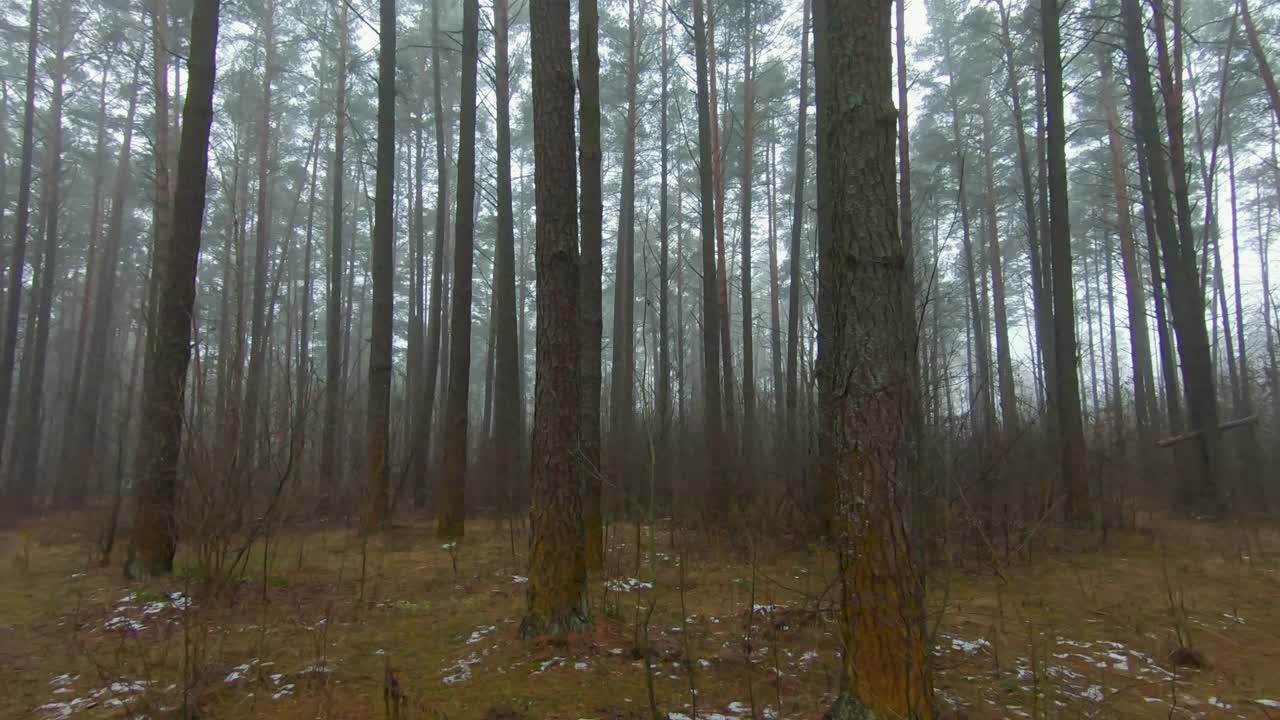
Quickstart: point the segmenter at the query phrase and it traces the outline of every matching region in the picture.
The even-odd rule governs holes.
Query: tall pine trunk
[[[338,59],[333,160],[329,168],[331,201],[329,228],[330,235],[326,299],[326,377],[320,466],[321,490],[321,511],[332,510],[333,495],[342,473],[339,467],[338,427],[344,398],[344,347],[342,285],[344,257],[343,250],[345,155],[345,143],[347,100],[347,59],[349,36],[347,3],[339,0],[338,43]]]
[[[497,241],[495,249],[495,280],[493,294],[496,347],[494,401],[494,446],[497,488],[503,496],[514,496],[521,474],[517,469],[522,447],[521,430],[523,425],[520,389],[515,280],[515,241],[512,202],[510,104],[510,74],[507,54],[509,22],[508,0],[495,0],[494,9],[495,40],[495,68],[497,91]]]
[[[462,69],[457,199],[450,327],[450,348],[440,480],[439,504],[437,514],[437,534],[445,538],[457,538],[463,536],[465,525],[465,489],[467,474],[468,403],[471,365],[471,331],[472,285],[474,247],[477,83],[478,53],[478,0],[463,0]]]
[[[532,448],[532,498],[528,611],[520,627],[522,637],[586,630],[591,625],[579,476],[575,469],[581,406],[578,397],[581,318],[579,308],[576,205],[574,197],[573,83],[569,3],[535,0],[530,4],[535,148],[537,315],[536,382]]]
[[[181,452],[186,375],[190,357],[191,320],[206,193],[209,137],[212,124],[219,0],[195,0],[190,26],[191,32],[188,59],[188,89],[184,106],[176,188],[173,234],[162,264],[152,268],[159,276],[155,324],[149,327],[142,392],[142,414],[137,461],[136,512],[125,569],[127,576],[136,579],[172,573],[177,540],[177,467]]]

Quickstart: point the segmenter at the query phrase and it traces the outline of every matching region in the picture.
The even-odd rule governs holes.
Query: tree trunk
[[[905,327],[913,321],[905,302],[909,271],[898,233],[891,67],[893,62],[884,38],[890,31],[890,0],[817,1],[815,27],[819,236],[820,248],[818,306],[819,470],[838,490],[838,521],[833,538],[839,558],[843,655],[840,693],[830,713],[835,720],[873,717],[933,718],[931,687],[921,577],[913,566],[908,498],[915,451],[903,429],[913,422],[912,404],[918,402],[911,375],[916,365]]]
[[[1085,445],[1082,422],[1077,371],[1074,297],[1067,186],[1065,117],[1058,0],[1045,0],[1041,6],[1041,28],[1045,69],[1049,197],[1053,279],[1057,418],[1064,489],[1066,494],[1065,515],[1068,522],[1075,524],[1088,523],[1090,513],[1089,486],[1085,461]]]
[[[475,206],[476,124],[478,48],[478,0],[463,0],[461,108],[458,163],[458,191],[455,227],[454,267],[451,302],[449,371],[444,419],[445,427],[436,532],[442,538],[458,538],[463,535],[465,524],[465,488],[467,473],[468,398],[471,360],[471,325]]]
[[[791,451],[796,452],[796,460],[800,457],[798,427],[799,423],[798,404],[799,331],[801,311],[801,269],[803,253],[804,197],[807,163],[806,159],[809,56],[810,0],[802,0],[801,57],[798,123],[796,137],[791,236],[788,256],[789,270],[787,355],[786,381],[787,435]]]
[[[741,445],[743,462],[742,471],[747,497],[755,490],[756,477],[754,472],[756,459],[755,416],[756,410],[753,335],[751,240],[752,232],[753,173],[754,151],[754,83],[753,30],[750,1],[744,5],[743,82],[742,148],[740,190],[741,211],[740,232],[741,253],[742,335],[743,356],[742,365],[742,390],[743,408]]]
[[[8,420],[15,361],[27,242],[29,233],[34,135],[34,116],[36,79],[36,65],[39,31],[39,0],[30,0],[26,92],[23,113],[23,126],[15,236],[10,254],[9,281],[5,307],[4,332],[0,349],[0,439],[7,436],[5,429]]]
[[[997,5],[1000,13],[1001,35],[1006,71],[1006,91],[1011,100],[1014,131],[1018,149],[1019,172],[1022,189],[1022,199],[1030,261],[1030,270],[1036,344],[1033,353],[1041,358],[1043,380],[1047,397],[1053,398],[1054,357],[1052,319],[1052,302],[1048,279],[1043,271],[1046,266],[1042,254],[1040,226],[1036,212],[1036,193],[1032,183],[1031,161],[1028,149],[1022,107],[1022,98],[1018,75],[1021,69],[1016,62],[1009,24],[1009,12],[1002,1],[998,0]],[[1047,404],[1057,406],[1051,398]]]
[[[660,465],[654,471],[659,486],[657,500],[662,507],[671,507],[672,465],[670,442],[672,436],[671,423],[671,362],[669,350],[670,321],[669,314],[669,243],[668,177],[670,162],[668,114],[669,110],[669,90],[670,58],[668,38],[668,13],[664,7],[661,13],[661,55],[660,146],[659,236],[658,303],[659,307],[658,330],[658,352],[655,388],[658,431],[657,445],[654,451]]]
[[[703,395],[704,431],[708,449],[706,462],[707,500],[706,511],[714,518],[728,515],[728,480],[725,470],[724,442],[722,425],[719,344],[720,315],[716,274],[715,215],[715,192],[712,155],[713,133],[709,84],[707,26],[702,0],[693,0],[698,130],[702,272]]]
[[[710,113],[712,178],[714,185],[714,217],[716,237],[716,257],[718,302],[716,320],[722,367],[724,431],[722,438],[726,453],[723,460],[728,462],[733,442],[734,384],[731,335],[730,308],[728,301],[728,269],[726,256],[725,221],[726,187],[725,183],[723,133],[720,124],[717,81],[716,29],[718,25],[714,0],[705,0],[706,12],[706,50],[708,58],[708,73],[709,91],[708,108]]]
[[[601,362],[602,358],[602,169],[598,35],[599,23],[597,0],[579,0],[579,30],[578,56],[579,88],[579,174],[581,185],[581,250],[579,276],[581,297],[579,310],[581,315],[580,392],[581,409],[580,418],[581,471],[583,485],[582,512],[586,538],[586,566],[591,572],[603,566],[604,543],[602,520],[601,433],[600,423],[602,384]]]
[[[212,120],[219,0],[196,0],[193,9],[188,60],[188,90],[184,106],[176,188],[173,236],[163,263],[152,270],[160,275],[155,312],[156,324],[147,330],[155,338],[147,343],[142,395],[142,419],[137,460],[139,468],[136,490],[137,508],[125,569],[126,575],[134,579],[171,574],[176,543],[177,466],[181,451],[184,395],[190,352],[191,320],[206,191],[209,137]]]
[[[1122,5],[1131,81],[1134,88],[1136,131],[1140,147],[1144,150],[1151,186],[1157,232],[1160,242],[1187,402],[1192,428],[1201,431],[1192,444],[1193,451],[1182,469],[1178,501],[1184,511],[1216,513],[1222,509],[1222,498],[1217,482],[1219,455],[1218,415],[1209,341],[1204,321],[1204,303],[1194,264],[1194,248],[1189,246],[1189,233],[1178,234],[1174,212],[1169,203],[1170,193],[1164,151],[1160,142],[1143,32],[1141,11],[1137,0],[1123,0]]]
[[[1148,467],[1147,457],[1153,438],[1153,417],[1156,411],[1156,406],[1150,342],[1145,295],[1137,262],[1128,179],[1120,130],[1120,120],[1114,93],[1114,81],[1110,52],[1102,52],[1102,99],[1107,123],[1110,176],[1115,204],[1128,315],[1132,373],[1134,386],[1134,404],[1137,427],[1140,467]]]
[[[1245,26],[1247,39],[1256,61],[1267,92],[1268,103],[1277,122],[1280,123],[1280,93],[1271,67],[1249,9],[1248,0],[1239,0],[1240,13]]]
[[[638,120],[639,48],[638,24],[643,18],[636,13],[635,0],[629,0],[626,96],[627,107],[623,136],[621,192],[615,272],[609,422],[609,458],[606,471],[624,496],[634,490],[635,475],[630,470],[632,463],[630,449],[636,441],[634,423],[635,352],[634,327],[636,133]]]
[[[575,468],[582,407],[578,399],[581,316],[579,310],[576,205],[574,198],[573,83],[569,4],[537,0],[530,4],[535,146],[537,314],[537,360],[533,444],[529,603],[520,631],[523,637],[581,631],[591,627],[579,476]]]
[[[497,86],[497,211],[498,231],[495,252],[495,281],[493,295],[496,341],[494,455],[496,462],[496,482],[501,493],[506,497],[513,493],[522,474],[517,469],[521,453],[522,404],[520,394],[520,366],[516,317],[515,262],[515,241],[512,203],[510,105],[510,85],[507,53],[509,25],[508,0],[496,0],[494,5],[496,82]]]
[[[1012,365],[1001,251],[998,235],[998,225],[993,154],[994,150],[994,130],[989,106],[984,106],[982,116],[983,125],[985,204],[991,284],[991,296],[995,326],[997,371],[1003,427],[1008,434],[1014,432],[1020,424]]]
[[[56,30],[53,38],[55,53],[50,81],[52,87],[46,143],[47,161],[45,180],[43,220],[44,224],[44,256],[38,281],[34,289],[36,327],[34,336],[28,339],[31,363],[30,381],[24,396],[20,397],[13,445],[16,453],[13,480],[14,509],[21,513],[31,510],[35,499],[33,490],[37,486],[45,409],[44,390],[53,299],[58,276],[58,247],[60,240],[58,222],[61,208],[64,88],[66,79],[66,52],[73,38],[68,5],[64,2],[54,7]]]
[[[321,481],[321,512],[332,510],[333,494],[342,475],[339,468],[338,427],[344,396],[344,366],[342,316],[342,268],[344,261],[342,243],[344,216],[345,138],[347,102],[347,58],[349,35],[347,3],[339,0],[340,9],[338,25],[338,60],[333,160],[330,169],[331,213],[329,227],[330,238],[326,300],[326,375],[321,457],[319,474]]]

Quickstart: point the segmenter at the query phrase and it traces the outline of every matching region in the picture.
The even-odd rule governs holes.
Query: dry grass
[[[405,697],[403,718],[650,718],[646,673],[637,645],[645,602],[656,601],[649,632],[656,701],[661,711],[691,714],[690,668],[700,714],[755,717],[818,718],[833,697],[838,669],[831,559],[819,550],[758,542],[754,572],[743,546],[706,533],[673,538],[665,528],[642,532],[639,568],[632,526],[611,533],[607,577],[592,580],[595,632],[563,642],[521,642],[515,633],[524,605],[524,538],[499,523],[476,520],[452,557],[422,524],[396,528],[370,543],[363,587],[361,546],[348,529],[294,529],[274,539],[265,572],[259,543],[232,603],[184,602],[191,589],[181,577],[145,585],[126,583],[118,566],[90,567],[84,520],[60,519],[0,537],[0,717],[162,717],[179,715],[184,701],[204,718],[365,718],[385,716],[384,688],[391,677]],[[999,575],[934,568],[930,597],[937,630],[934,657],[939,704],[958,718],[1280,717],[1258,700],[1280,700],[1280,536],[1269,529],[1167,524],[1158,531],[1112,535],[1104,547],[1067,551],[1067,541],[1047,539],[1030,562],[1004,564]],[[1168,661],[1181,637],[1189,640],[1205,667],[1183,667]],[[680,615],[680,547],[685,548],[688,645]]]

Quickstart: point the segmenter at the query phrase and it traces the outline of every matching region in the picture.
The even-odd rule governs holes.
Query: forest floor
[[[683,535],[683,562],[666,529],[640,533],[628,525],[611,534],[607,572],[591,581],[595,630],[566,641],[521,641],[516,633],[525,603],[525,538],[500,522],[473,520],[465,540],[445,548],[425,524],[394,528],[363,547],[349,529],[297,528],[273,536],[266,570],[260,542],[231,602],[205,602],[183,576],[142,584],[123,579],[118,558],[105,568],[93,562],[88,522],[62,517],[0,536],[0,718],[177,717],[184,700],[203,718],[651,718],[649,683],[661,717],[680,718],[706,718],[821,718],[837,687],[839,667],[832,560],[824,551],[774,540],[755,542],[755,554],[709,534]],[[1280,717],[1280,532],[1271,528],[1166,523],[1158,529],[1113,534],[1105,541],[1044,535],[1032,557],[978,567],[934,567],[930,596],[937,699],[946,716],[957,718]],[[639,650],[647,603],[657,598],[649,623],[651,676]],[[1179,633],[1197,657],[1171,661]],[[398,717],[386,708],[388,687],[405,698]],[[194,561],[183,551],[179,568]]]

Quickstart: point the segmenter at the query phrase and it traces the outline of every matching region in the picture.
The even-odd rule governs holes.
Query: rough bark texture
[[[155,313],[156,324],[147,330],[154,339],[147,343],[142,393],[142,414],[137,461],[136,512],[125,569],[128,576],[136,579],[172,573],[176,541],[177,466],[181,451],[186,373],[190,359],[191,320],[206,194],[209,136],[212,124],[219,0],[195,0],[193,9],[188,60],[188,87],[184,108],[178,163],[173,234],[163,264],[152,269],[160,275]]]
[[[604,548],[602,517],[601,434],[600,426],[602,333],[602,169],[598,35],[599,23],[597,0],[579,0],[578,82],[579,92],[579,174],[581,186],[581,250],[579,275],[581,298],[579,311],[581,316],[580,394],[581,410],[580,425],[581,471],[583,486],[583,519],[586,535],[586,563],[589,570],[602,568]]]
[[[361,530],[367,533],[379,529],[384,522],[388,503],[390,401],[392,378],[393,293],[394,289],[394,227],[395,139],[396,0],[380,0],[376,166],[373,229],[371,253],[372,295],[371,339],[369,355],[369,390],[367,424],[367,493]]]
[[[1047,169],[1053,278],[1055,357],[1056,414],[1066,518],[1070,523],[1083,524],[1089,521],[1091,511],[1077,368],[1074,295],[1067,187],[1065,115],[1058,0],[1045,0],[1041,6],[1041,29],[1045,70],[1045,95],[1047,126]]]
[[[913,566],[909,525],[910,468],[916,463],[912,420],[916,398],[908,331],[912,312],[905,304],[908,267],[898,228],[895,167],[895,128],[889,44],[883,40],[890,30],[890,0],[818,1],[815,5],[815,33],[819,233],[818,325],[819,470],[837,489],[837,520],[832,537],[839,557],[843,654],[840,694],[831,711],[832,718],[933,718],[932,697],[920,577]]]
[[[530,3],[535,147],[537,318],[535,407],[534,411],[529,602],[520,633],[526,637],[588,629],[590,621],[581,501],[575,457],[581,408],[578,397],[580,333],[576,212],[574,192],[573,83],[569,4],[552,0],[534,0]]]
[[[455,226],[454,266],[451,303],[449,367],[445,411],[437,527],[438,536],[448,538],[459,538],[464,534],[465,514],[465,488],[467,473],[468,402],[471,364],[471,326],[475,201],[477,71],[478,65],[478,0],[463,0],[462,71],[458,165],[458,191]]]

